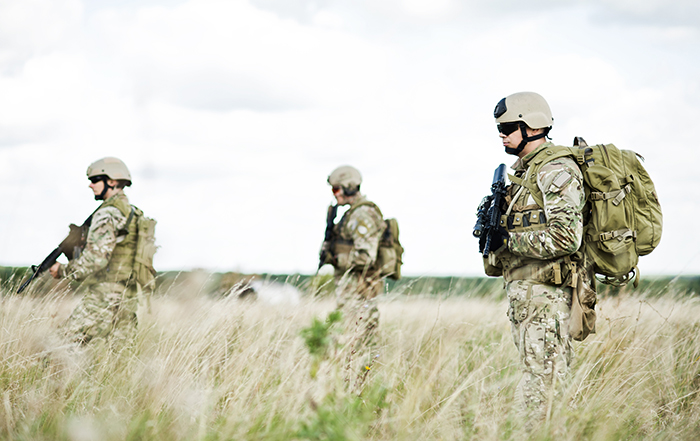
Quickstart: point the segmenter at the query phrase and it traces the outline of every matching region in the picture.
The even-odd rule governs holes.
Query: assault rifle
[[[74,224],[69,225],[70,231],[68,235],[38,266],[34,265],[31,266],[33,273],[28,280],[23,283],[16,293],[21,293],[34,279],[53,265],[62,253],[70,260],[78,257],[85,245],[89,228],[92,220],[92,213],[84,222],[80,227]]]
[[[318,268],[319,270],[326,262],[329,253],[332,252],[333,233],[334,225],[334,221],[337,214],[338,205],[329,205],[327,213],[326,223],[326,227],[324,239],[320,253],[319,258],[319,264]]]
[[[506,168],[505,164],[500,164],[495,171],[491,188],[492,195],[484,197],[478,208],[477,215],[477,221],[473,230],[473,235],[479,239],[479,251],[487,258],[491,250],[492,241],[497,243],[502,240],[506,233],[500,224],[502,207],[506,194],[506,184],[505,180],[506,172]],[[502,245],[499,242],[498,248]]]

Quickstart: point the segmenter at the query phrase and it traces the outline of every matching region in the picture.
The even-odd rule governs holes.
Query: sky
[[[178,0],[0,0],[0,266],[37,265],[68,233],[68,223],[80,224],[97,206],[85,175],[88,164],[107,155],[121,158],[130,168],[134,185],[126,190],[131,202],[158,221],[156,269],[310,274],[315,272],[331,193],[325,179],[336,166],[351,164],[363,172],[362,192],[379,205],[386,217],[398,218],[405,250],[403,273],[411,276],[434,275],[475,276],[483,272],[476,239],[471,234],[478,202],[489,190],[495,167],[514,163],[502,148],[492,114],[498,100],[518,91],[536,91],[547,99],[554,115],[553,142],[567,146],[579,135],[591,144],[608,143],[640,153],[656,185],[664,215],[664,232],[659,248],[639,261],[642,274],[689,275],[700,274],[700,235],[692,228],[700,213],[697,124],[700,119],[700,3],[695,1],[627,0],[497,0]]]

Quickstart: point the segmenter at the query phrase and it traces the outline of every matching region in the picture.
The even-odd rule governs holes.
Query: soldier
[[[137,226],[134,217],[134,210],[122,189],[131,185],[131,176],[125,164],[117,158],[107,157],[95,162],[88,167],[87,174],[95,199],[104,201],[93,214],[84,249],[66,265],[56,262],[49,270],[53,277],[82,282],[86,293],[65,324],[65,330],[73,342],[84,344],[94,339],[109,339],[110,346],[116,347],[130,341],[135,332],[137,324],[137,299],[135,285],[131,283],[136,247]]]
[[[336,284],[337,309],[343,313],[344,332],[350,352],[349,357],[362,361],[364,369],[368,369],[377,354],[369,354],[378,325],[379,315],[376,298],[383,288],[383,281],[374,267],[377,257],[379,243],[386,227],[382,214],[377,206],[360,193],[362,178],[358,170],[350,166],[341,166],[331,173],[328,180],[338,205],[351,205],[341,219],[333,228],[332,239],[324,244],[326,259],[325,263],[333,264]]]
[[[517,399],[522,405],[530,424],[549,417],[553,399],[559,394],[573,356],[569,328],[572,288],[566,283],[574,277],[570,272],[576,268],[571,259],[581,244],[583,231],[583,212],[585,201],[582,174],[575,161],[569,157],[554,159],[542,165],[535,177],[529,175],[532,168],[551,152],[552,143],[546,139],[553,125],[553,118],[548,104],[540,95],[530,92],[520,92],[504,98],[497,104],[494,113],[500,137],[507,153],[519,156],[512,168],[516,171],[505,200],[502,240],[484,262],[487,274],[504,276],[509,303],[508,316],[511,322],[514,341],[518,351],[524,374],[518,386]],[[528,189],[535,185],[541,190],[543,204],[539,205]]]

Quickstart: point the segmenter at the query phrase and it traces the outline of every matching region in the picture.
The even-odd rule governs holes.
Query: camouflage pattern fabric
[[[120,349],[128,346],[136,333],[137,319],[136,313],[138,304],[135,288],[126,288],[118,283],[102,283],[91,286],[74,310],[64,326],[65,332],[74,343],[85,344],[97,339],[108,341],[111,348]]]
[[[383,280],[371,274],[370,267],[376,260],[380,240],[385,228],[385,224],[381,213],[371,205],[363,205],[348,211],[336,226],[336,237],[348,246],[341,248],[344,252],[338,252],[335,257],[335,270],[337,309],[343,313],[343,334],[341,342],[346,351],[346,368],[348,372],[348,380],[355,391],[360,389],[364,378],[378,355],[372,351],[376,343],[376,335],[379,322],[379,312],[377,306],[377,296],[382,292],[384,284]],[[360,194],[353,205],[366,201],[365,197]]]
[[[127,218],[119,209],[113,206],[109,206],[99,209],[94,213],[84,249],[78,258],[72,260],[64,267],[62,266],[65,277],[75,281],[81,281],[93,274],[105,268],[108,264],[117,242],[117,231],[125,226]],[[115,198],[120,197],[127,198],[121,192],[111,197]]]
[[[386,227],[382,215],[371,205],[362,205],[352,210],[352,206],[367,201],[361,194],[351,206],[352,211],[348,211],[337,225],[336,236],[343,242],[352,243],[352,248],[343,253],[337,253],[334,267],[337,279],[350,269],[356,271],[369,267],[376,261],[377,253],[382,234]]]
[[[545,215],[547,222],[545,229],[533,231],[511,232],[508,247],[510,252],[517,256],[545,260],[553,259],[572,254],[577,251],[581,243],[583,232],[582,212],[585,202],[582,173],[574,160],[567,157],[552,160],[540,169],[537,178],[537,184],[543,193]],[[547,142],[515,164],[516,176],[526,172],[528,160],[533,158],[537,153],[554,144]],[[533,198],[526,192],[526,199],[522,205],[526,207],[536,204]]]
[[[84,249],[79,257],[60,267],[61,275],[75,281],[82,281],[85,294],[65,324],[64,329],[70,339],[77,343],[85,344],[96,338],[111,339],[110,344],[119,344],[130,340],[134,335],[137,323],[136,313],[137,299],[135,289],[123,286],[125,284],[100,281],[91,276],[108,266],[111,257],[117,243],[117,231],[125,226],[127,219],[117,207],[109,206],[99,209],[94,213]],[[127,198],[120,192],[112,198]]]
[[[377,332],[379,324],[379,313],[377,305],[377,296],[383,291],[384,280],[364,277],[360,274],[348,272],[336,282],[337,310],[343,314],[342,325],[342,334],[339,341],[341,347],[344,352],[346,375],[346,380],[354,391],[360,393],[363,382],[379,355],[376,349]]]
[[[513,212],[528,214],[534,210],[543,210],[546,223],[510,229],[507,249],[498,256],[503,268],[507,294],[510,304],[508,314],[511,321],[514,341],[518,350],[524,374],[518,386],[518,399],[529,421],[538,421],[547,417],[554,400],[560,395],[559,387],[565,380],[573,354],[569,332],[569,322],[572,294],[571,288],[564,286],[555,286],[549,275],[552,263],[576,252],[580,246],[583,234],[583,223],[582,214],[585,202],[582,174],[576,163],[569,156],[550,161],[542,166],[536,177],[537,186],[541,190],[544,207],[540,207],[526,189],[513,184],[511,191]],[[516,176],[527,178],[530,161],[541,151],[554,145],[547,142],[515,163]]]
[[[572,292],[571,288],[556,287],[522,280],[507,283],[506,290],[510,305],[508,311],[514,343],[519,353],[523,374],[516,393],[516,401],[520,403],[521,409],[528,421],[533,422],[545,419],[550,413],[553,402],[561,396],[561,389],[567,376],[569,367],[573,357],[573,352],[568,330]]]

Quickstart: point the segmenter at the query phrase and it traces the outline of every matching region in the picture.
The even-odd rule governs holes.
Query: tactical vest
[[[381,211],[376,204],[363,198],[358,201],[349,208],[344,214],[340,221],[336,225],[334,229],[333,254],[337,259],[338,254],[351,253],[354,248],[354,242],[350,233],[345,227],[353,212],[361,206],[371,206],[379,216],[379,222],[384,226],[383,217]],[[364,269],[357,268],[357,270],[363,271]],[[372,257],[376,260],[376,256]]]
[[[98,210],[108,207],[116,207],[127,219],[127,224],[124,229],[117,231],[117,243],[114,249],[108,264],[106,267],[90,276],[90,282],[95,283],[111,282],[112,283],[128,283],[132,275],[136,250],[137,234],[137,223],[135,217],[139,214],[135,210],[129,203],[126,195],[120,192],[103,203]]]
[[[533,197],[528,187],[532,185],[537,186],[535,169],[539,169],[538,165],[547,159],[547,151],[546,145],[530,159],[525,170],[519,170],[515,175],[510,177],[511,182],[505,202],[508,206],[501,218],[501,226],[509,232],[517,233],[537,231],[541,231],[547,229],[547,221],[542,199]],[[502,274],[506,282],[517,280],[529,280],[554,285],[561,285],[568,280],[570,273],[575,270],[576,262],[570,256],[566,256],[552,260],[537,259],[514,255],[507,248],[496,256],[492,254],[488,257],[498,261],[502,269]],[[524,181],[529,185],[522,185]],[[495,266],[496,261],[490,263]]]

